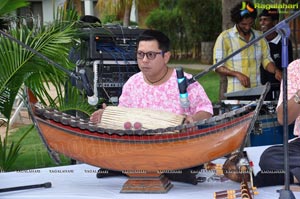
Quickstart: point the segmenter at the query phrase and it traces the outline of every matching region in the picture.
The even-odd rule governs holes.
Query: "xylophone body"
[[[239,109],[216,116],[209,119],[190,124],[182,124],[164,128],[140,130],[125,130],[106,128],[96,125],[82,119],[51,109],[40,106],[38,102],[31,92],[28,92],[29,103],[31,111],[32,118],[42,138],[51,152],[58,152],[78,161],[102,168],[106,168],[111,170],[122,171],[128,175],[129,179],[123,186],[121,192],[125,193],[129,192],[140,193],[163,193],[168,191],[173,186],[170,182],[163,174],[169,171],[178,170],[197,166],[227,155],[237,150],[240,150],[244,146],[249,133],[253,127],[260,108],[259,106],[254,107],[250,104]]]

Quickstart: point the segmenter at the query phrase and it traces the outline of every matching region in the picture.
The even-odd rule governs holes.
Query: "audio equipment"
[[[144,30],[130,27],[124,27],[117,25],[107,25],[100,27],[94,27],[82,28],[79,35],[80,39],[79,52],[78,52],[80,59],[76,60],[76,70],[78,71],[82,70],[86,71],[87,81],[93,89],[94,94],[93,97],[97,97],[107,103],[111,103],[117,105],[119,97],[121,94],[124,83],[134,74],[140,71],[137,64],[136,57],[137,39],[139,35]],[[84,88],[88,85],[83,85],[81,81],[76,81],[76,86],[80,88]]]

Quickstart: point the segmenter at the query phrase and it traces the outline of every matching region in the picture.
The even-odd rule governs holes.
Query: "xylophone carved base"
[[[173,186],[169,180],[166,176],[162,174],[157,172],[152,172],[154,173],[126,173],[129,177],[129,178],[125,183],[122,188],[121,193],[167,193]]]

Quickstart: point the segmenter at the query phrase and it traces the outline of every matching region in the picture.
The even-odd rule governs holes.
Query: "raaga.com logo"
[[[246,14],[248,14],[254,11],[254,8],[253,8],[248,4],[246,2],[242,2],[242,8],[239,10],[241,10],[240,15],[243,16]]]
[[[255,3],[254,6],[254,8],[259,9],[267,9],[265,10],[274,9],[278,9],[280,13],[287,13],[287,10],[292,10],[297,9],[299,8],[299,4],[297,3],[293,4],[279,3],[269,4]]]
[[[248,10],[249,12],[253,12],[254,10],[250,5],[245,2],[242,2],[242,8],[239,10]]]

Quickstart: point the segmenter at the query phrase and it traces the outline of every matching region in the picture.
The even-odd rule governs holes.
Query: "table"
[[[0,173],[0,188],[12,187],[37,184],[48,182],[52,183],[52,188],[39,188],[0,193],[0,199],[33,199],[37,198],[42,199],[66,199],[70,198],[75,199],[110,199],[108,198],[119,199],[135,198],[144,199],[184,199],[182,198],[190,199],[194,198],[201,199],[208,199],[213,198],[213,193],[217,191],[221,191],[229,189],[239,189],[239,183],[230,181],[220,182],[221,181],[198,183],[198,185],[193,185],[176,182],[171,182],[174,186],[168,193],[160,194],[144,194],[120,193],[120,191],[127,178],[123,176],[112,177],[99,179],[95,177],[99,168],[85,164],[79,164],[75,165],[45,168],[14,172]],[[272,186],[274,187],[258,188],[259,194],[255,196],[255,199],[268,199],[279,198],[279,194],[275,191],[283,188],[283,186]],[[257,173],[259,171],[258,162],[261,152],[268,146],[262,146],[260,147],[252,147],[246,148],[249,158],[254,162],[254,172]],[[293,192],[296,198],[300,198],[300,192]],[[224,161],[224,157],[215,161],[216,163]]]

